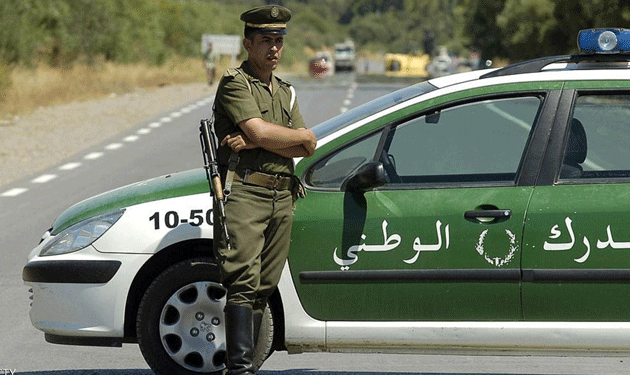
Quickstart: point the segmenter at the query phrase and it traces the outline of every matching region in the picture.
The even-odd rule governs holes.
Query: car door
[[[298,203],[295,213],[289,264],[302,306],[314,318],[324,320],[521,320],[520,273],[522,230],[526,210],[533,188],[529,177],[537,166],[536,149],[546,145],[545,132],[540,125],[544,106],[554,106],[547,91],[508,93],[477,98],[486,88],[458,93],[458,99],[435,104],[430,108],[406,109],[383,120],[386,124],[362,135],[347,136],[341,144],[334,144],[307,169],[305,179],[309,188],[308,197]],[[385,175],[384,186],[362,190],[351,186],[369,185],[370,178],[378,180],[380,174]],[[343,180],[354,173],[355,177],[346,185]]]
[[[585,83],[567,83],[561,106],[568,109],[558,119],[546,159],[540,185],[533,195],[525,226],[523,260],[523,307],[525,320],[554,321],[627,321],[630,316],[630,162],[630,89],[626,81],[588,82],[589,87],[600,87],[596,89],[584,89]]]

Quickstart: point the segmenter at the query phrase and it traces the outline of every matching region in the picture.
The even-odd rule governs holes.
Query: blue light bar
[[[587,53],[609,54],[616,53],[626,53],[630,52],[630,30],[626,29],[612,28],[603,28],[599,29],[595,29],[581,30],[578,35],[578,47],[580,52]]]

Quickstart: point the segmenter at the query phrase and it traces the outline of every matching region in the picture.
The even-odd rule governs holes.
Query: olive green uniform
[[[226,221],[231,241],[231,250],[227,250],[219,230],[215,231],[216,252],[222,272],[223,283],[228,290],[227,300],[228,304],[252,306],[255,312],[261,312],[268,298],[276,287],[288,254],[292,220],[293,202],[290,179],[294,171],[293,160],[259,148],[241,151],[231,192],[226,201]],[[228,70],[219,84],[215,100],[215,130],[219,141],[229,134],[239,131],[237,123],[252,118],[260,118],[267,122],[296,129],[306,127],[299,111],[294,91],[288,83],[272,75],[272,92],[266,84],[251,75],[246,61],[239,68]],[[218,151],[220,169],[226,172],[231,151],[228,146],[221,146]],[[260,179],[248,179],[249,174],[256,174]]]

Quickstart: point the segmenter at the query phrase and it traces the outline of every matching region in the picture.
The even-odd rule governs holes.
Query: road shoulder
[[[111,95],[106,98],[37,109],[34,113],[18,118],[12,122],[0,125],[0,187],[33,174],[59,163],[77,153],[171,110],[181,107],[193,101],[213,95],[215,88],[203,83],[182,85],[174,85],[152,90],[142,90],[122,95]]]

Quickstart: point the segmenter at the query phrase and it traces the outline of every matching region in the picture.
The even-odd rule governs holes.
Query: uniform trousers
[[[226,203],[226,221],[231,242],[231,250],[228,251],[219,227],[215,224],[215,250],[221,271],[223,285],[227,288],[227,303],[252,307],[254,313],[262,313],[268,298],[277,287],[289,250],[293,211],[293,198],[290,190],[278,190],[246,184],[235,180]]]

